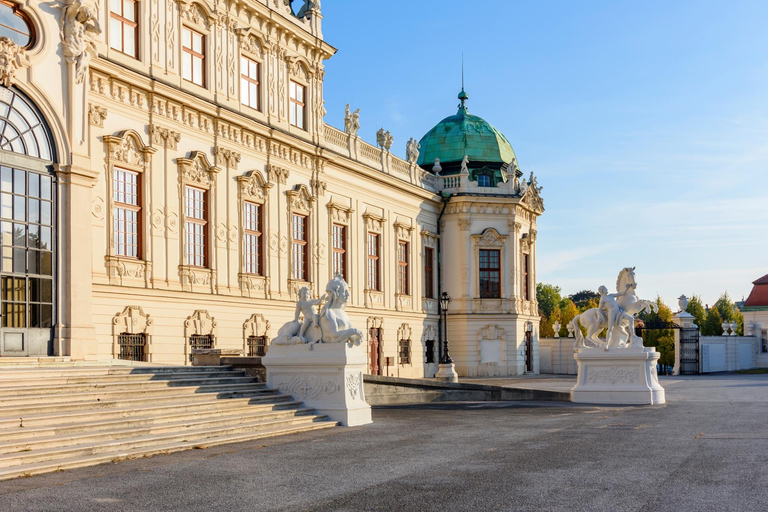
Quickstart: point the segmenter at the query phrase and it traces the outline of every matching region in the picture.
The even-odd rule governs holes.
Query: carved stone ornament
[[[289,170],[284,168],[269,164],[267,167],[267,174],[270,182],[275,183],[286,184],[288,178],[290,174]]]
[[[263,176],[258,171],[252,170],[236,178],[239,185],[242,196],[249,199],[263,202],[266,197],[266,192],[272,185],[264,180]]]
[[[216,146],[214,149],[214,154],[217,159],[217,163],[222,162],[230,169],[236,170],[239,163],[241,159],[241,154],[232,150]]]
[[[543,200],[541,194],[543,187],[538,185],[537,179],[531,171],[529,183],[524,179],[522,180],[519,188],[519,192],[522,198],[521,202],[539,215],[544,211]]]
[[[336,223],[348,225],[350,221],[351,215],[354,210],[348,206],[336,203],[330,202],[327,205],[329,213],[333,222]]]
[[[396,236],[398,239],[405,240],[410,240],[412,231],[415,229],[411,227],[411,225],[401,221],[398,219],[394,225]]]
[[[128,306],[121,312],[116,314],[112,321],[113,327],[113,332],[115,335],[126,334],[151,334],[153,329],[153,320],[149,315],[144,313],[142,307],[138,306]]]
[[[98,19],[98,8],[94,0],[66,0],[62,9],[61,28],[63,54],[67,62],[74,64],[74,80],[76,84],[82,83],[87,73],[91,60],[97,53],[95,41],[102,31]]]
[[[219,168],[212,165],[205,154],[199,151],[193,151],[188,158],[178,158],[177,160],[180,170],[180,179],[184,182],[191,183],[208,187],[214,182],[215,175],[219,172]]]
[[[472,237],[476,246],[489,247],[503,247],[507,236],[500,235],[494,228],[487,228],[481,235],[473,235]]]
[[[107,116],[107,109],[93,104],[89,104],[88,116],[89,120],[89,124],[98,127],[103,128],[103,123]]]
[[[173,130],[161,127],[153,124],[149,126],[149,130],[152,144],[160,146],[169,149],[176,150],[181,138],[181,134]]]
[[[196,310],[193,314],[186,319],[184,324],[185,328],[185,336],[188,337],[191,335],[211,335],[215,336],[217,333],[217,321],[211,316],[207,310]]]
[[[366,224],[366,230],[374,232],[381,233],[382,231],[385,220],[384,218],[374,214],[366,213],[362,215]]]
[[[139,134],[133,130],[127,130],[119,133],[117,136],[104,136],[103,141],[108,145],[108,157],[111,161],[129,165],[138,168],[145,168],[148,164],[150,156],[155,153],[155,149],[149,146],[145,146]]]
[[[256,313],[251,316],[243,325],[244,337],[246,339],[251,336],[269,336],[270,322],[265,319],[264,315]]]
[[[0,37],[0,84],[6,87],[11,87],[17,70],[23,66],[22,59],[24,49],[19,47],[16,43],[9,38],[5,37]]]
[[[315,199],[309,192],[306,186],[301,185],[297,185],[294,189],[286,192],[288,200],[289,209],[307,213],[311,212],[312,206],[314,203]]]
[[[196,25],[209,29],[212,19],[202,6],[194,2],[188,2],[184,0],[179,2],[180,11],[183,19]]]

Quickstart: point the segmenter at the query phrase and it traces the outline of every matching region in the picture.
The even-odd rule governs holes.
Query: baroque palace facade
[[[191,348],[240,348],[248,355],[263,354],[279,326],[293,318],[298,291],[306,285],[317,298],[332,275],[342,274],[352,288],[348,314],[367,337],[370,373],[406,377],[434,376],[441,351],[440,293],[451,293],[446,329],[459,375],[511,375],[538,371],[538,311],[535,299],[536,219],[544,209],[535,177],[523,180],[509,142],[487,122],[468,113],[464,90],[458,113],[445,119],[419,141],[409,140],[407,161],[391,155],[392,137],[380,130],[376,147],[358,138],[359,113],[348,113],[344,131],[324,124],[323,64],[336,50],[322,39],[320,3],[273,0],[69,0],[56,6],[38,0],[0,1],[0,224],[2,232],[2,319],[0,356],[63,355],[78,360],[136,359],[154,363],[188,364]]]

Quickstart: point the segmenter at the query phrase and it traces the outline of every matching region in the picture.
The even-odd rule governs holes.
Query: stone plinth
[[[454,363],[445,364],[441,363],[438,367],[439,369],[435,377],[437,381],[446,382],[458,382],[459,379],[458,374],[455,369]]]
[[[371,407],[365,402],[363,376],[367,363],[367,355],[363,346],[344,343],[321,343],[317,344],[282,345],[271,345],[267,354],[261,359],[267,371],[267,383],[269,387],[276,388],[282,393],[289,394],[312,408],[345,426],[355,426],[371,423]]]
[[[243,349],[192,349],[191,352],[193,366],[221,366],[221,357],[238,356],[243,356]]]
[[[571,401],[581,403],[610,404],[658,404],[665,403],[665,391],[658,382],[656,366],[660,355],[653,347],[641,347],[639,348],[625,348],[606,351],[595,348],[586,348],[578,349],[574,356],[578,366],[578,375],[577,384],[571,389]]]

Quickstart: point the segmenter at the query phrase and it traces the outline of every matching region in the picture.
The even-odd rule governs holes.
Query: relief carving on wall
[[[318,400],[322,395],[330,396],[341,390],[341,386],[329,378],[316,375],[294,375],[286,381],[275,383],[278,390],[283,394],[288,394],[299,400]]]
[[[98,127],[103,128],[103,123],[107,116],[107,109],[103,107],[97,105],[89,104],[88,117],[90,125]]]

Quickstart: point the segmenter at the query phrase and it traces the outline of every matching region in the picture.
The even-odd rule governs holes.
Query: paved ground
[[[768,510],[766,463],[768,456],[768,375],[726,375],[662,378],[669,404],[646,407],[594,407],[563,403],[506,402],[443,404],[374,409],[374,425],[333,430],[136,460],[0,483],[0,511],[96,510],[127,511],[309,510],[326,511],[379,510],[383,511],[522,510],[690,511]]]

